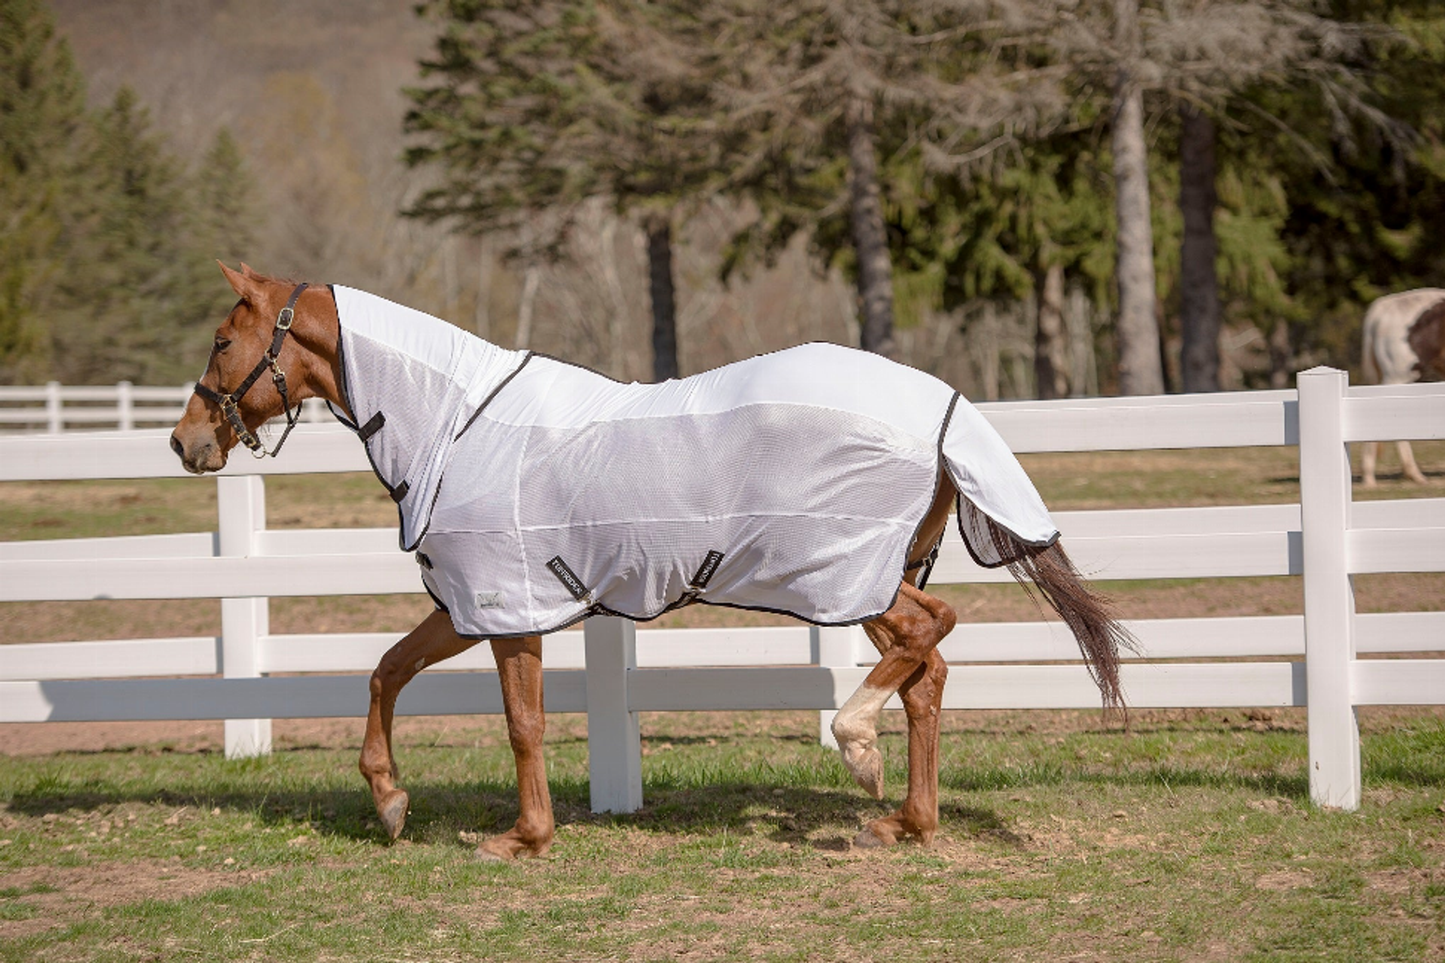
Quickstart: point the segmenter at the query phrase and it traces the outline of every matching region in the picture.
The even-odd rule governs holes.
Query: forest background
[[[1359,370],[1359,322],[1369,300],[1393,291],[1445,282],[1445,6],[1428,0],[999,0],[716,2],[593,0],[284,3],[0,0],[0,383],[181,383],[200,374],[212,332],[232,301],[215,258],[284,276],[351,284],[439,315],[501,344],[537,348],[631,381],[689,373],[810,339],[865,345],[940,376],[976,399],[1288,385],[1292,372],[1320,362]]]

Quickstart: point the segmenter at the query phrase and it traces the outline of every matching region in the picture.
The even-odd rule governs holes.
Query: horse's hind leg
[[[408,794],[396,786],[398,772],[392,749],[392,727],[395,702],[402,688],[425,667],[447,659],[475,645],[477,640],[460,638],[454,631],[448,613],[437,611],[428,616],[420,625],[395,645],[382,657],[370,680],[371,699],[359,767],[370,786],[378,814],[390,838],[396,840],[404,826],[409,803]]]
[[[515,758],[520,802],[520,814],[514,827],[506,833],[486,840],[478,847],[477,856],[484,859],[511,859],[521,856],[542,856],[550,848],[554,835],[554,822],[543,753],[543,738],[545,727],[540,636],[530,636],[514,639],[493,640],[492,645],[502,690],[510,740]]]
[[[866,847],[893,844],[903,836],[915,836],[925,845],[930,844],[938,825],[938,798],[940,715],[948,667],[941,654],[935,649],[929,652],[924,662],[902,686],[899,693],[903,701],[908,722],[908,792],[900,808],[889,816],[870,821],[855,839],[855,845]]]
[[[1417,484],[1427,484],[1426,478],[1416,463],[1410,442],[1403,440],[1397,442],[1397,447],[1400,457],[1404,474],[1408,480]]]
[[[903,581],[892,608],[864,625],[864,629],[883,656],[861,685],[840,710],[832,726],[845,764],[859,784],[877,798],[883,798],[883,762],[878,750],[876,726],[883,704],[923,667],[937,645],[955,625],[956,615],[950,606]],[[934,697],[927,696],[910,715],[910,757],[915,750],[915,714],[924,722]],[[931,740],[924,731],[918,736],[931,744],[935,758],[937,751],[937,723],[933,724]],[[910,790],[921,780],[926,781],[926,773],[914,774],[910,763]],[[925,672],[913,687],[940,674],[936,668]],[[942,680],[937,679],[937,698],[941,700]],[[935,666],[943,664],[941,658],[936,658]],[[936,780],[936,757],[932,769]],[[931,792],[936,796],[936,781]]]

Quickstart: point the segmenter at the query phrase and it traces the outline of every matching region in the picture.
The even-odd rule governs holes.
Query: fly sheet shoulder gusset
[[[948,384],[870,353],[827,344],[803,345],[663,384],[622,384],[572,364],[497,348],[428,316],[346,289],[338,289],[347,398],[363,428],[380,411],[385,421],[365,443],[378,474],[398,498],[403,548],[419,548],[423,581],[462,635],[494,637],[549,632],[599,611],[646,619],[691,600],[788,613],[819,624],[850,624],[876,616],[891,605],[915,535],[933,499],[941,469],[968,503],[1025,545],[1049,544],[1058,534],[1033,485],[994,428]],[[1007,562],[976,524],[962,526],[971,551],[981,564]]]

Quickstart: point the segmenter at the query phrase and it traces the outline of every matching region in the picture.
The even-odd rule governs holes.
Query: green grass
[[[594,816],[587,811],[585,722],[557,716],[548,737],[551,784],[560,824],[555,849],[544,859],[499,867],[472,860],[474,834],[502,831],[515,819],[515,786],[499,719],[445,737],[416,733],[399,753],[414,809],[401,842],[384,843],[349,748],[289,750],[258,760],[137,750],[9,759],[0,776],[0,960],[373,960],[550,959],[973,960],[1041,959],[1422,960],[1445,950],[1445,724],[1437,714],[1393,719],[1363,740],[1367,801],[1358,813],[1324,812],[1308,806],[1304,734],[1285,728],[1250,729],[1240,718],[1200,717],[1177,727],[1143,719],[1128,733],[1094,723],[1059,725],[1057,713],[951,715],[943,746],[942,829],[935,846],[864,852],[848,848],[862,822],[887,810],[851,786],[836,756],[816,745],[811,714],[661,714],[646,718],[645,808],[637,814]],[[895,730],[883,739],[892,793],[902,786],[903,739]],[[85,881],[129,874],[134,884],[94,893]]]

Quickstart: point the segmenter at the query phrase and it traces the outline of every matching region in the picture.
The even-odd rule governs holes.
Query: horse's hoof
[[[406,818],[409,808],[409,796],[404,790],[396,789],[387,795],[378,807],[378,813],[383,825],[392,841],[396,840],[404,829]]]
[[[858,785],[877,799],[883,799],[884,769],[882,757],[875,745],[866,748],[850,745],[843,750],[843,760]]]
[[[890,841],[883,839],[876,835],[869,829],[866,828],[857,834],[853,841],[853,847],[861,849],[865,849],[882,848],[890,845]]]

